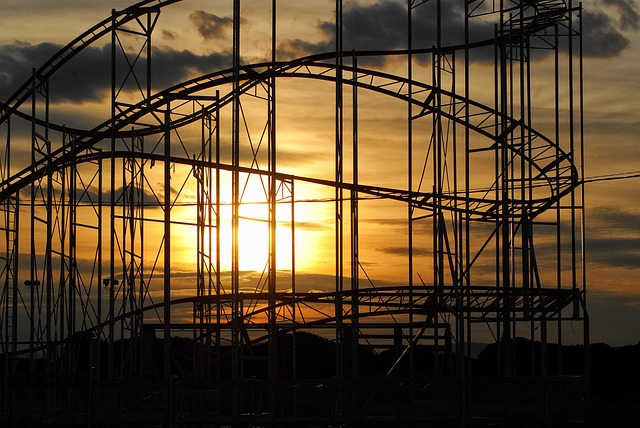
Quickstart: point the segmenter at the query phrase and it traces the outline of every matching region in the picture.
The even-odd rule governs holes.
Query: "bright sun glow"
[[[287,186],[279,182],[278,201],[276,205],[276,270],[281,271],[291,271],[295,265],[295,270],[308,270],[317,260],[317,248],[322,240],[323,234],[299,225],[311,222],[311,207],[296,203],[292,208],[290,191]],[[269,229],[269,208],[264,185],[258,180],[243,178],[241,189],[241,203],[239,208],[238,231],[238,270],[245,271],[266,272],[268,268],[270,234]],[[232,267],[232,211],[229,186],[223,186],[220,204],[220,252],[221,272],[230,271]],[[196,218],[192,207],[188,212],[184,212],[185,217],[189,217],[194,225],[180,228],[180,232],[174,236],[174,245],[180,262],[192,262],[197,251],[198,233],[195,226]],[[211,254],[211,260],[215,261],[216,239],[216,229],[212,226],[209,230],[205,228],[203,246],[205,254]],[[215,216],[211,222],[215,225]]]

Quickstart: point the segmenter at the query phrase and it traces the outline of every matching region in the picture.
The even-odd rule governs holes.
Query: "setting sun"
[[[292,205],[290,186],[279,181],[279,189],[276,204],[276,271],[307,271],[321,262],[319,258],[331,234],[321,226],[328,207],[310,206],[312,204],[297,201]],[[239,254],[238,271],[263,273],[268,270],[270,238],[269,227],[269,208],[265,188],[266,184],[260,180],[260,176],[243,174],[241,178],[241,200],[238,211],[238,250]],[[197,220],[191,203],[185,203],[186,207],[181,207],[181,217],[190,218],[191,225],[186,225],[176,229],[173,246],[176,250],[176,263],[184,264],[193,263],[198,245]],[[223,180],[220,198],[220,262],[222,271],[230,271],[232,266],[232,210],[229,186]],[[212,259],[215,259],[216,243],[215,216],[215,204],[212,204],[212,226],[205,229],[202,246],[206,251],[211,245]],[[316,224],[315,228],[308,225]]]

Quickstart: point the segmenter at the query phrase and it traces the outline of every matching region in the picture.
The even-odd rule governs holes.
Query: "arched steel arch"
[[[580,41],[579,8],[560,0],[496,2],[465,0],[465,22],[488,14],[500,18],[495,37],[454,46],[414,47],[408,35],[408,49],[395,51],[339,51],[280,61],[241,65],[239,43],[240,1],[234,0],[234,67],[202,76],[145,96],[131,104],[119,103],[117,91],[112,92],[112,115],[93,129],[71,129],[26,111],[26,102],[48,104],[48,80],[80,51],[134,23],[150,34],[152,26],[142,20],[182,1],[144,0],[105,19],[69,43],[0,106],[0,126],[10,127],[12,117],[32,122],[32,162],[16,172],[5,156],[0,194],[3,233],[0,347],[3,358],[3,393],[34,394],[37,381],[51,378],[46,413],[55,406],[72,412],[72,399],[56,401],[58,379],[67,379],[89,359],[88,384],[78,378],[66,384],[75,398],[89,390],[97,400],[84,407],[92,419],[98,405],[119,406],[136,382],[153,382],[149,396],[160,396],[167,427],[176,421],[178,411],[192,423],[207,412],[191,409],[199,400],[189,399],[184,410],[175,410],[175,385],[196,381],[199,395],[214,388],[228,388],[230,398],[217,400],[215,423],[291,421],[298,413],[334,423],[365,423],[395,413],[384,405],[384,399],[395,393],[394,406],[407,409],[407,421],[451,421],[462,425],[485,415],[474,407],[472,345],[478,331],[487,330],[497,341],[498,385],[516,374],[515,337],[521,334],[541,343],[541,355],[531,351],[530,375],[549,388],[548,347],[554,339],[561,345],[566,322],[581,323],[587,345],[586,280],[580,266],[581,181],[580,142],[575,130],[574,79],[574,52],[567,53],[568,83],[555,74],[555,83],[569,86],[570,125],[561,131],[560,102],[556,99],[555,136],[545,136],[532,126],[529,65],[535,38],[545,39],[555,50],[556,71],[560,68],[559,37]],[[275,87],[280,79],[314,79],[335,88],[335,180],[285,172],[276,163]],[[296,182],[332,189],[335,195],[335,290],[316,292],[298,290],[294,262],[283,280],[275,251],[277,212],[290,208],[291,247],[295,247]],[[371,92],[407,106],[407,188],[365,184],[358,178],[356,144],[351,159],[344,156],[345,123],[353,121],[352,139],[357,142],[358,108],[345,120],[347,88],[356,107],[359,93]],[[258,176],[265,186],[270,241],[264,272],[248,292],[239,288],[241,251],[234,240],[231,271],[220,269],[221,176],[232,180],[232,236],[239,229],[242,181]],[[360,259],[359,208],[369,197],[405,208],[407,276],[392,286],[376,286]],[[335,378],[322,380],[332,386],[332,398],[321,402],[333,411],[320,413],[295,393],[302,380],[279,376],[278,358],[297,358],[297,347],[283,351],[280,341],[301,331],[318,333],[335,343]],[[240,105],[253,91],[261,91],[268,114],[264,128],[269,161],[255,167],[259,150],[251,146],[253,162],[240,162]],[[188,298],[171,294],[179,278],[172,268],[171,237],[180,226],[197,229],[197,273]],[[471,51],[495,45],[495,106],[471,100],[469,85]],[[266,403],[253,402],[256,382],[243,376],[257,344],[268,345],[265,378],[258,381]],[[366,56],[406,57],[407,76],[398,76],[356,64]],[[434,151],[424,161],[432,188],[413,184],[412,146],[417,139]],[[192,369],[175,376],[171,362],[183,352],[171,343],[170,335],[190,335]],[[220,160],[220,111],[232,109],[232,160]],[[493,159],[490,186],[473,188],[469,171],[478,155]],[[162,374],[149,381],[147,347],[157,331],[162,333]],[[390,352],[393,357],[375,372],[361,374],[360,349]],[[199,126],[203,136],[196,155],[177,154],[181,130]],[[414,408],[409,402],[434,399],[456,404],[450,413]],[[418,54],[431,57],[431,83],[420,80],[412,73]],[[156,163],[164,174],[162,189],[153,189],[145,175]],[[183,220],[172,214],[182,204],[197,211],[196,220]],[[1,404],[8,417],[25,413],[8,398]],[[546,423],[552,418],[547,395],[541,394],[542,417]],[[197,201],[187,201],[181,192],[189,184],[197,187]],[[409,21],[413,10],[435,0],[407,1]],[[82,238],[90,242],[88,254],[78,254],[75,244]],[[463,91],[442,74],[464,76]],[[35,380],[22,391],[15,387],[22,375]],[[159,223],[164,230],[154,238],[144,230]],[[353,177],[345,180],[344,163],[353,160]],[[31,233],[22,233],[25,213],[30,213]],[[20,254],[25,235],[31,240],[29,254]],[[455,56],[464,58],[463,72],[456,73]],[[433,239],[428,257],[419,241]],[[421,134],[413,124],[427,123],[430,131]],[[434,360],[425,368],[424,349]],[[29,261],[29,274],[17,259]],[[336,26],[336,40],[342,39],[341,25]],[[487,274],[487,260],[493,264],[494,274]],[[451,137],[443,128],[460,130]],[[60,133],[59,145],[49,136]],[[138,415],[130,407],[122,415]],[[177,182],[175,195],[166,190]],[[338,23],[342,4],[336,1]],[[17,326],[31,323],[24,333]]]

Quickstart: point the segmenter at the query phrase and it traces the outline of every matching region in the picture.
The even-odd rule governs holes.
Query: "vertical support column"
[[[292,305],[291,309],[292,317],[292,324],[296,328],[297,320],[297,309],[296,268],[296,232],[295,207],[295,182],[292,178],[290,182],[291,208],[291,291]],[[292,332],[292,380],[297,380],[297,329],[294,328]],[[293,411],[295,416],[297,411],[296,392],[294,387],[293,396]]]
[[[502,136],[503,140],[496,145],[496,178],[497,199],[500,205],[500,215],[497,220],[501,233],[496,237],[498,245],[496,249],[498,263],[497,280],[496,284],[504,302],[510,290],[511,278],[511,228],[509,199],[510,179],[510,171],[509,152],[507,146],[507,123],[503,120],[499,120],[496,124],[496,135]],[[496,110],[501,112],[502,117],[509,117],[509,80],[507,56],[507,41],[506,34],[507,30],[504,19],[504,0],[500,0],[500,8],[499,21],[496,38]],[[500,363],[503,375],[507,376],[511,375],[511,312],[507,306],[501,306],[500,311],[500,344],[501,348]]]
[[[232,119],[232,211],[231,223],[232,239],[231,272],[232,311],[231,330],[231,377],[234,382],[240,379],[240,328],[241,318],[239,280],[239,239],[238,234],[239,230],[240,178],[239,172],[240,160],[240,94],[239,90],[240,64],[240,26],[241,22],[240,7],[240,0],[233,0],[233,82]],[[240,402],[239,390],[235,385],[232,392],[232,413],[234,417],[238,415]]]
[[[30,232],[29,236],[31,241],[30,246],[30,258],[29,289],[30,293],[29,300],[30,304],[29,315],[29,369],[30,375],[35,375],[35,355],[34,351],[35,331],[35,296],[36,284],[40,284],[36,277],[37,272],[36,265],[36,255],[35,222],[36,216],[35,207],[36,205],[35,200],[37,192],[36,187],[36,183],[32,181],[30,191]],[[31,136],[32,140],[31,155],[31,163],[32,175],[35,170],[37,146],[36,131],[36,88],[37,84],[35,68],[32,77],[32,112]]]
[[[30,374],[35,375],[35,359],[44,356],[47,360],[47,369],[50,369],[48,360],[50,355],[51,331],[52,282],[51,253],[52,227],[53,178],[52,173],[51,143],[49,139],[49,88],[48,81],[41,78],[34,68],[32,74],[31,137],[32,141],[31,156],[31,168],[33,173],[36,169],[38,163],[45,163],[46,175],[35,180],[31,183],[30,256],[30,277],[24,284],[30,289],[30,308],[29,312],[30,324],[29,344],[30,348]],[[37,248],[42,241],[41,233],[45,233],[44,248]],[[45,100],[39,112],[38,102],[39,96]],[[43,349],[36,354],[35,348],[44,343]],[[43,125],[38,124],[37,118],[40,114],[43,118]],[[40,259],[43,263],[41,273],[39,263]]]
[[[165,421],[170,428],[173,424],[173,391],[171,377],[171,260],[171,209],[172,205],[171,184],[171,99],[166,98],[164,117],[164,188],[163,208],[164,212],[163,224],[164,228],[163,261],[163,377],[165,383]]]
[[[470,172],[470,130],[468,126],[464,126],[464,195],[465,199],[463,215],[463,239],[464,253],[462,269],[464,273],[463,282],[463,288],[468,297],[464,300],[469,309],[464,314],[466,326],[466,334],[461,342],[466,348],[466,355],[471,355],[472,349],[472,337],[471,286],[471,250],[470,191],[471,187]],[[466,100],[471,99],[470,90],[470,26],[469,22],[470,18],[470,3],[474,0],[465,0],[464,46],[464,96]],[[465,365],[465,372],[461,376],[463,384],[462,400],[463,418],[463,423],[466,423],[466,379],[471,373],[471,360],[470,357]],[[464,111],[464,122],[469,124],[470,116],[470,106],[466,101]]]
[[[433,117],[433,131],[436,135],[433,141],[435,145],[433,156],[434,194],[433,228],[434,232],[434,288],[438,305],[433,317],[434,327],[434,372],[437,377],[440,373],[439,359],[440,349],[439,308],[444,296],[445,276],[444,254],[446,250],[444,243],[446,229],[445,231],[442,205],[443,183],[443,168],[445,163],[444,154],[444,143],[442,132],[442,68],[445,61],[442,52],[442,15],[441,0],[436,0],[436,42],[433,65],[433,80],[436,93],[434,99],[436,112]]]
[[[97,378],[104,379],[102,371],[102,348],[103,328],[102,324],[103,320],[103,309],[102,294],[103,288],[101,282],[103,275],[103,265],[104,261],[103,246],[103,211],[104,207],[103,200],[103,156],[100,154],[98,162],[98,177],[97,220],[97,243],[98,247],[97,254],[97,275],[96,277],[98,282],[97,287],[97,322],[98,328],[96,334],[97,345],[98,349],[95,367]],[[100,396],[99,390],[97,395]]]
[[[203,374],[199,371],[204,368],[203,359],[205,354],[200,341],[204,339],[205,325],[205,313],[204,309],[205,283],[207,260],[206,244],[205,239],[207,231],[206,224],[206,196],[207,192],[205,166],[197,163],[200,161],[205,162],[206,157],[208,125],[210,125],[210,121],[205,109],[201,107],[201,145],[199,157],[194,156],[194,163],[192,167],[192,173],[196,181],[196,294],[197,300],[193,303],[192,324],[193,356],[192,369],[195,380]]]
[[[343,371],[344,359],[344,341],[343,308],[342,294],[344,289],[344,261],[343,198],[343,139],[344,135],[343,126],[343,67],[342,0],[336,0],[336,47],[336,84],[335,125],[335,241],[336,248],[335,257],[335,303],[334,307],[336,322],[336,380],[340,389],[344,375]],[[338,389],[334,410],[334,418],[338,418],[342,411],[342,395]]]
[[[115,265],[116,261],[115,250],[117,244],[116,217],[115,201],[116,197],[116,159],[115,155],[116,147],[116,126],[117,104],[116,79],[116,45],[117,41],[116,26],[116,10],[112,8],[111,61],[111,127],[110,166],[110,193],[109,208],[110,212],[109,216],[110,220],[109,247],[109,276],[103,280],[104,285],[108,288],[108,303],[109,307],[108,324],[108,377],[111,381],[115,376],[114,334],[115,330],[114,311]]]
[[[211,140],[213,122],[210,114],[201,106],[201,146],[199,156],[193,160],[203,162],[193,164],[193,174],[197,182],[196,201],[196,281],[196,293],[197,299],[194,304],[193,317],[193,370],[194,378],[203,378],[207,367],[206,360],[207,353],[204,347],[204,342],[209,340],[210,308],[210,302],[205,303],[206,298],[210,297],[211,253],[211,183],[211,169],[208,165],[211,161]]]
[[[170,304],[171,298],[171,196],[171,100],[167,98],[164,120],[165,131],[164,136],[164,198],[163,203],[164,217],[163,221],[164,229],[163,298],[163,377],[165,381],[170,382],[171,376],[171,340],[170,336],[171,332],[171,308]],[[167,386],[167,394],[170,394],[169,384]],[[170,411],[169,405],[167,411]]]
[[[590,353],[590,337],[589,316],[586,309],[587,305],[587,292],[586,243],[585,195],[585,187],[583,181],[580,185],[581,206],[580,210],[581,214],[581,267],[583,318],[583,345],[585,350],[584,357],[584,376],[585,380],[589,385],[590,379],[591,356]],[[579,4],[579,77],[579,120],[580,124],[579,139],[579,153],[580,164],[579,171],[580,175],[579,179],[584,181],[585,175],[584,130],[584,79],[583,50],[583,4],[581,1]],[[587,402],[590,402],[590,395]]]
[[[268,303],[269,307],[268,318],[269,339],[268,346],[268,380],[274,382],[277,378],[277,357],[278,353],[277,346],[276,293],[277,289],[277,210],[277,182],[276,177],[277,163],[276,90],[276,78],[273,74],[269,79],[268,112],[268,131],[269,135],[268,142],[268,221],[269,230],[268,235]],[[277,17],[276,0],[272,0],[271,47],[271,67],[275,69],[277,57],[276,43],[277,39]],[[275,411],[276,400],[275,393],[276,389],[273,382],[270,386],[271,392],[271,412]]]
[[[352,320],[351,325],[351,379],[359,379],[359,269],[359,215],[358,211],[359,197],[358,191],[359,179],[359,173],[358,148],[359,144],[358,131],[358,124],[359,120],[358,115],[358,73],[357,56],[353,53],[352,100],[353,115],[352,160],[353,187],[351,191],[351,291],[352,294],[351,303]]]
[[[407,179],[408,201],[413,201],[413,105],[412,101],[413,97],[413,37],[412,30],[413,28],[412,21],[413,0],[407,0],[407,62],[408,90],[409,101],[407,104]],[[409,308],[408,321],[409,319],[408,334],[410,338],[414,338],[414,274],[413,251],[413,206],[411,202],[407,202],[407,228],[408,268]],[[413,358],[413,346],[409,350],[409,368],[410,376],[413,376],[414,359]]]
[[[215,265],[216,269],[215,280],[216,310],[216,339],[215,343],[216,357],[216,379],[220,379],[221,375],[221,363],[220,359],[221,349],[221,311],[222,307],[220,299],[222,291],[221,276],[221,216],[220,207],[221,209],[221,187],[220,180],[221,176],[220,169],[221,154],[220,147],[220,93],[216,90],[216,97],[217,99],[215,113],[216,126],[215,137],[215,160],[216,164],[215,181],[215,222],[216,236],[215,240],[216,250],[216,258]]]
[[[557,23],[554,28],[554,119],[555,129],[554,140],[556,144],[555,158],[559,158],[560,154],[561,133],[560,130],[560,78],[559,74],[560,64],[559,59],[560,55],[559,34],[559,28]],[[556,246],[556,286],[559,291],[563,288],[563,283],[562,266],[563,262],[562,253],[562,244],[563,240],[562,231],[562,201],[560,198],[554,205],[556,226],[555,224],[556,234],[555,240]],[[558,345],[557,360],[558,373],[563,373],[562,350],[563,341],[562,320],[562,316],[558,316],[556,327],[556,332],[557,336],[556,340]],[[558,188],[556,192],[560,192],[560,172],[558,168],[555,168],[555,178]],[[562,311],[558,314],[562,315]]]
[[[569,118],[569,155],[574,163],[579,159],[580,154],[576,149],[576,130],[575,107],[575,85],[574,80],[575,76],[574,55],[574,39],[576,32],[574,25],[574,13],[573,0],[568,0],[569,18],[568,28],[569,32],[568,45],[569,53],[568,58],[569,92],[568,90]],[[570,194],[571,231],[571,265],[572,271],[571,286],[575,296],[579,296],[580,291],[578,283],[577,240],[577,231],[576,187],[572,187]],[[573,317],[578,319],[580,310],[580,303],[578,298],[574,298],[573,305]]]
[[[76,193],[77,185],[77,147],[74,143],[70,149],[70,153],[71,159],[69,171],[69,188],[70,192],[68,199],[69,204],[68,245],[68,252],[67,256],[68,262],[67,294],[68,303],[67,310],[67,337],[72,338],[75,332],[76,316],[75,312],[77,288],[77,263],[76,259],[77,253],[76,242],[77,232],[77,214],[78,202]],[[67,369],[69,373],[73,373],[75,364],[74,358],[75,352],[70,352],[71,355],[67,363]],[[72,350],[76,346],[73,342],[68,345]]]
[[[139,358],[138,362],[142,368],[145,364],[144,357],[144,348],[150,344],[145,344],[144,329],[144,314],[143,309],[145,306],[145,300],[148,289],[147,279],[145,275],[145,200],[145,185],[146,181],[145,174],[145,169],[146,161],[140,159],[140,169],[138,172],[138,207],[139,221],[138,225],[139,233],[139,255],[138,257],[139,263],[136,267],[138,275],[137,281],[139,294],[137,302],[139,309],[136,314],[136,329],[139,339],[138,346]],[[140,145],[139,147],[141,155],[145,153],[145,145],[144,137],[140,136],[138,140]]]
[[[64,155],[71,157],[68,176],[63,175],[61,182],[62,186],[60,218],[62,219],[60,226],[60,265],[59,280],[57,298],[59,302],[64,302],[59,307],[57,316],[58,330],[57,334],[60,339],[66,337],[66,314],[65,307],[67,299],[66,294],[69,283],[70,269],[70,255],[68,251],[67,241],[69,238],[71,227],[71,202],[75,192],[71,187],[69,178],[74,175],[75,160],[73,146],[71,143],[74,137],[65,132],[63,136]],[[68,359],[70,352],[65,352],[67,359],[59,358],[58,369],[64,373],[68,370],[69,364]]]
[[[44,126],[42,138],[46,146],[47,172],[46,193],[47,197],[46,206],[46,235],[47,233],[45,248],[45,272],[46,278],[43,278],[45,283],[45,308],[44,327],[45,331],[44,338],[46,342],[45,350],[46,356],[46,369],[49,374],[51,371],[52,336],[51,326],[53,325],[52,320],[53,266],[52,265],[53,253],[52,249],[53,227],[53,203],[54,205],[53,182],[52,151],[49,130],[49,117],[50,107],[49,84],[48,80],[44,80],[41,84],[43,85],[42,92],[44,99]]]
[[[19,226],[19,191],[14,195],[5,195],[0,203],[0,220],[4,232],[2,253],[0,255],[2,266],[0,270],[3,274],[0,278],[2,282],[2,293],[0,297],[0,322],[4,330],[0,332],[1,340],[0,352],[4,354],[2,373],[0,407],[5,414],[11,414],[12,406],[10,391],[12,382],[11,377],[15,372],[17,360],[18,308],[19,295],[18,280],[18,248]],[[5,124],[6,136],[4,150],[0,164],[0,179],[4,180],[8,178],[11,173],[11,119],[7,110],[0,109],[0,130]]]

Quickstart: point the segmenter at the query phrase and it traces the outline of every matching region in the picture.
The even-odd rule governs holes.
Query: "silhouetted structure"
[[[335,51],[282,59],[277,48],[277,1],[271,2],[271,58],[264,63],[244,64],[240,43],[243,26],[241,0],[233,0],[232,65],[163,90],[155,89],[152,34],[160,17],[181,1],[144,0],[95,25],[62,49],[1,105],[0,130],[7,143],[0,162],[1,252],[0,345],[3,365],[1,413],[3,422],[145,426],[291,425],[396,424],[557,423],[586,418],[589,349],[583,240],[581,7],[565,0],[407,0],[407,48],[400,51],[363,51],[345,49],[342,1],[335,1]],[[316,132],[333,137],[327,163],[315,170],[303,158],[294,173],[280,162],[282,130],[275,111],[284,107],[275,89],[296,81],[323,82],[332,100],[330,127]],[[86,49],[110,37],[111,89],[109,116],[92,129],[72,129],[53,122],[52,78]],[[304,284],[296,265],[301,204],[312,202],[331,206],[334,251],[331,289]],[[396,148],[403,173],[395,174],[390,153],[376,153],[362,129],[364,104],[385,99],[384,114],[401,111],[406,135]],[[403,284],[379,286],[364,268],[375,241],[360,224],[376,222],[378,240],[407,235],[402,246],[389,252],[402,255]],[[265,270],[257,276],[242,270],[249,246],[239,238],[248,221],[258,223],[269,237],[263,252]],[[195,274],[185,280],[176,242],[184,233],[193,235]],[[568,326],[577,331],[583,363],[578,370],[563,361]],[[404,74],[390,74],[374,66],[389,57],[404,65]],[[380,175],[364,174],[374,158],[384,157],[389,170]],[[474,363],[474,342],[497,341]],[[30,157],[20,145],[25,120],[30,126]],[[433,40],[411,31],[419,18],[421,27],[433,28]],[[461,16],[462,32],[447,32],[446,26]],[[256,185],[261,195],[248,202],[244,189]],[[250,202],[266,207],[261,214],[246,214]],[[550,88],[541,106],[536,104],[538,88]],[[290,261],[281,261],[284,247],[293,254]],[[488,24],[492,34],[474,32]],[[286,224],[287,235],[278,233],[279,224]]]

